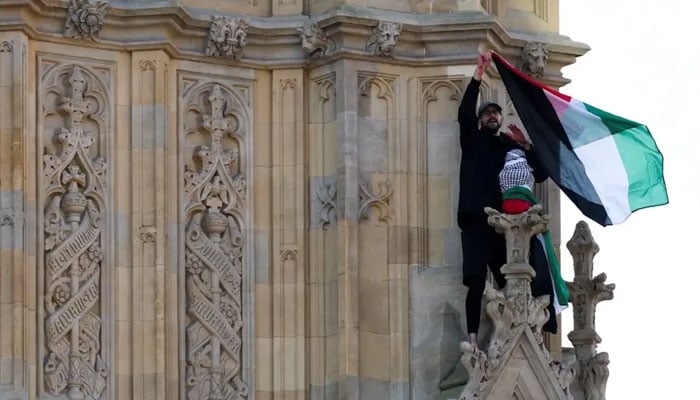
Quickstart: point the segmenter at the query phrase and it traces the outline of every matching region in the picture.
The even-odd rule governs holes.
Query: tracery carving
[[[335,180],[328,183],[322,183],[317,189],[315,194],[320,204],[318,219],[319,219],[323,230],[327,229],[330,224],[336,220],[336,210],[337,190]]]
[[[390,57],[394,57],[394,50],[397,44],[402,27],[400,23],[380,21],[378,25],[372,28],[371,36],[369,38],[366,44],[367,50],[374,55]]]
[[[235,59],[239,58],[243,48],[247,43],[247,37],[249,26],[249,20],[246,18],[239,18],[235,19],[224,16],[212,16],[212,21],[209,29],[208,44],[205,52],[207,56],[218,57],[229,57]]]
[[[376,219],[388,223],[393,219],[394,213],[390,205],[390,200],[394,190],[393,183],[388,177],[386,180],[377,184],[379,190],[375,193],[371,186],[360,180],[360,203],[359,214],[361,218],[369,219],[372,215],[370,210],[374,209],[376,212]]]
[[[186,301],[188,322],[186,330],[186,374],[187,396],[191,399],[244,399],[248,397],[248,387],[242,376],[242,331],[243,325],[242,292],[245,215],[247,186],[239,155],[244,142],[244,133],[248,127],[241,113],[241,103],[233,93],[217,85],[200,87],[189,99],[188,110],[201,114],[203,123],[199,126],[188,127],[188,134],[203,133],[209,138],[209,145],[202,145],[194,155],[200,167],[196,169],[186,168],[185,178],[186,214],[188,222],[185,234]],[[207,114],[202,110],[201,97],[206,97],[211,111]]]
[[[302,47],[305,52],[312,58],[321,58],[326,56],[333,52],[335,48],[335,44],[315,22],[306,22],[303,28],[296,29],[299,34],[300,34]]]
[[[548,60],[549,50],[549,45],[543,43],[527,42],[523,48],[520,57],[517,62],[518,69],[531,76],[540,78],[544,76],[544,71]]]
[[[0,209],[0,226],[9,225],[14,225],[14,218],[15,220],[14,212],[10,209]]]
[[[12,42],[5,41],[1,41],[3,42],[0,42],[0,53],[8,52],[8,53],[13,51],[13,47]]]
[[[104,17],[107,11],[108,2],[100,0],[70,0],[68,7],[64,31],[64,37],[87,39],[96,40],[104,22]]]
[[[104,98],[91,87],[92,83],[82,68],[76,66],[56,74],[54,85],[49,87],[47,92],[63,98],[57,111],[45,111],[44,117],[55,112],[68,120],[68,128],[61,128],[55,137],[60,146],[54,155],[49,149],[43,157],[45,197],[44,221],[44,269],[45,281],[44,304],[46,312],[45,326],[45,341],[48,352],[43,366],[46,389],[54,396],[65,394],[70,399],[100,399],[107,384],[108,373],[101,346],[102,321],[99,302],[101,296],[100,283],[104,253],[102,248],[106,164],[95,144],[95,133],[84,129],[84,123],[106,108]],[[64,98],[64,85],[70,88],[70,95]]]

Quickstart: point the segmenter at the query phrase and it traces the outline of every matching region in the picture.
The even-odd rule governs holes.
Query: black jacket
[[[499,183],[499,174],[504,165],[506,152],[520,146],[507,136],[503,134],[497,136],[480,130],[478,126],[478,118],[476,114],[476,104],[479,91],[480,83],[472,78],[467,87],[458,112],[458,120],[460,127],[460,142],[462,153],[460,168],[460,184],[458,213],[465,214],[469,216],[485,216],[483,209],[487,206],[501,211],[502,199]],[[526,156],[529,164],[533,169],[536,182],[542,182],[548,177],[532,151],[526,151]]]

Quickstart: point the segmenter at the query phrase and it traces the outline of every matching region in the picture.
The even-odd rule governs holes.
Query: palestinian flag
[[[646,126],[614,115],[560,93],[527,76],[519,71],[498,54],[492,53],[494,61],[516,110],[532,142],[535,153],[552,179],[560,188],[586,216],[604,226],[621,223],[627,219],[631,213],[639,209],[667,204],[668,200],[663,173],[663,158]]]

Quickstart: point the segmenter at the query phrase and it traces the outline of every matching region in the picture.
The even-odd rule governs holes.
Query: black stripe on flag
[[[604,226],[611,224],[604,207],[590,180],[585,173],[585,168],[574,152],[564,129],[551,103],[544,93],[544,89],[540,88],[521,76],[508,65],[503,62],[498,55],[494,55],[493,59],[504,83],[506,89],[525,128],[533,143],[533,150],[551,178],[579,209],[583,214],[600,224]]]

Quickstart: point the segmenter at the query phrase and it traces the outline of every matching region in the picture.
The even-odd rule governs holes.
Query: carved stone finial
[[[602,341],[595,329],[595,311],[598,302],[613,299],[614,284],[605,284],[606,275],[602,273],[593,278],[593,259],[599,248],[593,239],[590,230],[585,222],[581,221],[577,224],[573,237],[566,245],[573,257],[575,273],[574,282],[566,282],[573,303],[574,325],[574,330],[567,335],[574,347],[578,364],[578,384],[583,388],[586,400],[605,400],[605,388],[609,373],[608,368],[609,358],[607,353],[596,353],[596,345]]]
[[[549,45],[543,43],[527,42],[522,50],[520,58],[517,63],[520,70],[529,75],[535,77],[543,77],[546,64],[548,60],[549,49]]]
[[[367,42],[366,47],[369,52],[375,55],[381,56],[392,57],[394,56],[394,50],[397,44],[402,27],[400,23],[389,22],[385,21],[380,21],[378,25],[372,28],[372,33]]]
[[[303,27],[296,30],[300,34],[302,47],[305,52],[312,58],[321,58],[326,56],[333,52],[335,48],[335,43],[329,38],[326,35],[316,22],[307,22]]]
[[[600,352],[594,357],[584,361],[580,362],[579,369],[579,383],[583,389],[586,400],[605,400],[605,396],[607,381],[609,377],[609,357],[607,352]]]
[[[247,43],[247,35],[249,27],[249,20],[246,18],[233,19],[229,17],[221,16],[212,16],[212,20],[209,31],[208,44],[205,52],[207,56],[218,57],[229,57],[235,59],[239,58],[243,48]]]
[[[505,235],[507,251],[507,264],[527,264],[529,259],[529,243],[531,237],[546,230],[549,217],[541,214],[542,210],[542,205],[533,205],[527,212],[518,214],[503,214],[489,207],[485,208],[485,211],[488,215],[488,223],[494,227],[497,232]]]
[[[108,4],[107,1],[99,0],[71,0],[68,7],[64,33],[64,37],[78,38],[96,40],[104,22],[104,17],[106,13]]]

